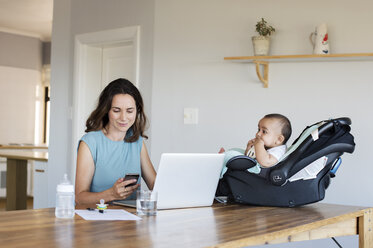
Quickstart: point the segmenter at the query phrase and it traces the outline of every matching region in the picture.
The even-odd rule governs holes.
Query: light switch
[[[198,124],[198,108],[184,108],[184,124]]]

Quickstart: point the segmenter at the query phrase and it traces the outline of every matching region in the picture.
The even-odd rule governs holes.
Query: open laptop
[[[165,209],[210,206],[213,202],[220,174],[223,164],[224,154],[206,153],[163,153],[161,158],[153,190],[158,193],[157,209]],[[122,200],[112,202],[115,204],[133,207],[137,207],[134,200]]]

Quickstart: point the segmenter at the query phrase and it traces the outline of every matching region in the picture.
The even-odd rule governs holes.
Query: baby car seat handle
[[[284,185],[291,176],[305,167],[306,165],[302,168],[297,168],[296,172],[292,170],[297,163],[299,157],[313,142],[312,136],[307,138],[307,139],[303,141],[301,145],[298,147],[297,151],[295,151],[291,154],[277,166],[273,167],[269,173],[269,181],[273,184],[279,186]],[[351,125],[351,120],[347,117],[343,117],[342,118],[332,119],[324,121],[322,122],[326,122],[318,128],[318,134],[321,135],[328,131],[332,128],[337,128],[340,126]]]
[[[333,119],[326,121],[327,123],[321,126],[318,131],[319,135],[321,135],[325,132],[329,130],[333,127],[336,128],[340,126],[347,125],[351,125],[351,121],[350,118],[346,117],[342,117],[342,118]]]

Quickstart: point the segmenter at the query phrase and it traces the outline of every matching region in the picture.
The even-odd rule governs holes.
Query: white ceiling
[[[39,38],[44,41],[50,41],[51,37],[52,28],[53,8],[53,0],[0,0],[0,31],[18,34],[35,37]]]

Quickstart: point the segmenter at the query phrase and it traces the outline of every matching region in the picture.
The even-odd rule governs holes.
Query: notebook
[[[183,208],[194,207],[211,206],[213,202],[224,159],[224,154],[206,153],[166,153],[162,154],[153,190],[158,192],[157,209],[164,209]],[[134,200],[113,201],[114,204],[133,207],[137,207]]]

